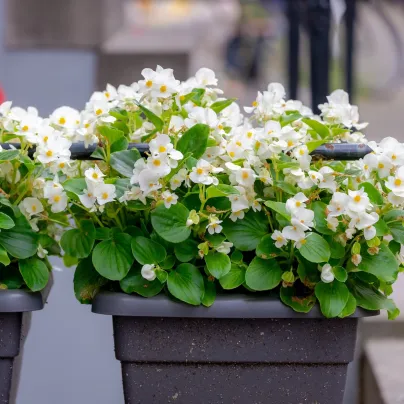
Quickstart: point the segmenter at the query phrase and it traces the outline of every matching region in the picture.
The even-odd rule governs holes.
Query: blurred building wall
[[[92,314],[88,306],[82,306],[75,300],[72,283],[74,270],[64,268],[62,272],[54,271],[55,282],[45,309],[40,312],[33,313],[31,327],[25,346],[20,383],[16,404],[118,404],[123,403],[119,362],[114,359],[111,318]],[[89,51],[26,50],[8,52],[4,47],[4,38],[5,0],[0,0],[0,84],[4,89],[9,100],[13,100],[15,104],[24,107],[35,105],[39,110],[41,115],[47,115],[58,106],[67,105],[81,109],[93,90],[96,55]],[[62,266],[58,260],[55,265]]]

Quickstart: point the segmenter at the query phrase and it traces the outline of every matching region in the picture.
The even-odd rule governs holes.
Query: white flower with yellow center
[[[98,183],[102,183],[103,181],[103,177],[105,177],[105,176],[102,172],[96,164],[94,168],[90,168],[85,171],[85,174],[86,182]]]
[[[252,187],[254,184],[256,177],[256,175],[254,171],[250,168],[240,168],[240,169],[236,171],[235,178],[238,184],[245,187]]]
[[[57,127],[62,128],[69,130],[78,128],[81,122],[81,117],[79,111],[67,106],[62,107],[58,108],[50,115],[50,122]]]
[[[17,130],[14,132],[18,135],[22,136],[26,136],[30,135],[31,136],[35,135],[37,131],[40,124],[40,121],[37,116],[26,115],[19,123],[17,126]]]
[[[165,154],[156,154],[158,155],[153,155],[147,158],[147,168],[151,170],[158,176],[161,178],[169,174],[171,170],[167,155]]]
[[[94,191],[94,195],[96,198],[99,205],[105,205],[106,203],[114,201],[116,197],[116,189],[115,185],[111,184],[105,184],[101,183],[96,185]]]
[[[70,141],[63,137],[56,136],[48,139],[45,144],[40,144],[37,148],[37,159],[43,164],[51,163],[52,162],[57,161],[59,157],[66,158],[70,158],[71,153],[69,149],[71,145]]]
[[[230,216],[229,215],[229,219],[235,222],[244,218],[245,214],[246,213],[242,210],[238,211],[232,212]]]
[[[84,194],[80,195],[79,196],[80,201],[84,207],[88,209],[92,209],[97,199],[95,195],[95,187],[97,183],[93,181],[91,181],[86,178],[87,189],[83,190]]]
[[[207,86],[217,86],[218,82],[214,71],[208,68],[203,67],[198,70],[195,75],[196,85],[197,83],[197,88],[204,88]]]
[[[144,194],[146,196],[152,192],[157,190],[161,188],[162,186],[159,180],[160,180],[161,177],[154,170],[148,169],[143,169],[145,170],[141,171],[138,177],[138,183],[141,190]]]
[[[287,226],[282,230],[282,234],[285,239],[290,240],[297,241],[301,240],[305,238],[305,234],[303,230],[298,226]]]
[[[308,170],[308,177],[312,182],[314,185],[318,185],[323,179],[323,175],[320,173],[319,172],[310,170],[309,172]]]
[[[206,228],[210,234],[220,233],[222,231],[223,227],[219,224],[223,222],[215,215],[210,215],[209,218],[209,222]]]
[[[318,187],[322,189],[327,189],[333,193],[336,192],[337,186],[334,175],[334,170],[329,167],[325,166],[325,167],[320,168],[319,173],[323,176],[322,180],[318,183]]]
[[[165,207],[168,209],[173,205],[177,204],[178,196],[174,194],[169,191],[164,191],[161,195],[163,199]]]
[[[303,208],[298,208],[300,209],[295,210],[291,219],[291,224],[296,227],[301,229],[302,231],[306,231],[313,227],[314,225],[313,221],[314,217],[314,213],[312,210]]]
[[[241,211],[245,209],[248,209],[250,206],[246,192],[245,188],[238,186],[234,187],[239,191],[239,194],[236,194],[228,195],[228,198],[231,203],[231,206],[232,212],[236,212]]]
[[[195,167],[192,168],[192,172],[190,174],[190,180],[195,183],[200,183],[206,185],[212,185],[210,184],[218,185],[218,179],[209,175],[212,173],[217,173],[223,171],[223,169],[214,167],[206,160],[200,159],[197,163]]]
[[[116,121],[116,118],[110,115],[109,112],[111,108],[111,107],[108,102],[104,101],[97,101],[93,103],[92,108],[93,113],[95,118],[100,121],[108,123],[112,123]]]
[[[214,247],[217,252],[221,253],[226,254],[226,255],[230,253],[232,246],[233,248],[233,243],[224,241],[221,244],[216,247]]]
[[[51,211],[54,213],[58,213],[62,212],[66,209],[68,201],[68,198],[65,192],[62,193],[53,195],[48,199],[48,201],[51,205]]]
[[[193,108],[191,112],[188,114],[188,118],[185,118],[184,122],[186,127],[190,128],[199,123],[205,124],[209,126],[209,127],[213,129],[217,128],[219,121],[217,115],[213,110],[209,108],[205,108],[197,106]]]
[[[145,196],[140,188],[140,187],[135,186],[130,189],[130,190],[125,192],[123,196],[118,200],[125,203],[125,202],[133,200],[140,200],[143,204],[147,204]]]
[[[286,245],[287,245],[288,241],[284,236],[279,230],[275,230],[271,236],[271,238],[275,241],[275,245],[277,248],[281,248]]]
[[[44,211],[44,208],[40,200],[36,198],[32,197],[27,197],[20,203],[19,207],[21,211],[29,217],[40,213]]]
[[[327,227],[334,232],[336,232],[337,228],[339,224],[339,220],[335,217],[328,216],[326,220],[327,220]]]
[[[349,197],[347,207],[348,210],[355,213],[361,213],[372,207],[372,205],[366,192],[362,189],[361,189],[357,191],[348,190]]]
[[[393,194],[399,197],[404,197],[404,166],[398,169],[395,175],[396,176],[392,176],[388,177],[388,179],[385,184],[387,188],[391,190]]]
[[[298,192],[294,197],[290,198],[286,201],[286,209],[289,213],[293,213],[302,208],[306,208],[306,202],[309,200],[306,195],[305,196],[302,192]]]

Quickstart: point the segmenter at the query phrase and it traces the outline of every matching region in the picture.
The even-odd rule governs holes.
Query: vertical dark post
[[[329,0],[308,0],[308,31],[309,29],[311,55],[310,59],[311,67],[311,80],[312,102],[313,112],[318,113],[318,104],[324,103],[329,92],[329,73],[330,47],[329,38],[331,15],[330,4]]]
[[[289,91],[288,97],[292,99],[297,99],[297,93],[299,77],[299,31],[301,7],[300,6],[300,0],[288,0],[287,5],[287,14],[289,27],[288,30],[288,57]]]
[[[355,23],[357,7],[357,0],[351,0],[346,2],[346,59],[345,57],[346,91],[349,92],[351,103],[354,97],[354,93],[355,89],[354,84],[355,67],[354,60],[355,34]]]

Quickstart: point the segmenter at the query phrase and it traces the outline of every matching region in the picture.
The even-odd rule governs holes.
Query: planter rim
[[[0,290],[0,313],[28,312],[33,311],[42,310],[44,306],[44,295],[40,292],[33,292],[26,290]]]
[[[192,306],[181,302],[175,301],[164,295],[159,295],[152,298],[146,298],[139,296],[122,293],[102,291],[96,295],[92,304],[92,312],[99,314],[118,316],[149,317],[173,317],[196,318],[284,318],[298,318],[302,319],[306,318],[325,318],[322,314],[317,304],[308,314],[295,312],[290,308],[282,303],[278,298],[267,296],[251,296],[242,294],[226,295],[218,295],[213,305],[209,308],[202,306]],[[350,317],[357,318],[375,316],[379,314],[379,311],[373,311],[357,308],[356,312]]]

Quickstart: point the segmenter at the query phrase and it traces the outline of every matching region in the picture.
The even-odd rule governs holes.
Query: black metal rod
[[[288,28],[288,56],[287,60],[288,64],[289,82],[289,97],[292,99],[298,99],[299,66],[300,44],[300,23],[301,9],[299,0],[288,0],[287,6]]]
[[[327,160],[333,160],[348,161],[357,160],[374,151],[367,145],[363,144],[337,143],[327,143],[314,150],[310,155]],[[97,160],[97,158],[92,158],[91,154],[96,150],[96,146],[90,146],[86,149],[83,144],[73,144],[70,149],[71,151],[71,159],[76,160]],[[149,144],[130,143],[127,149],[137,149],[144,156],[149,150]],[[0,145],[4,150],[8,150],[14,147],[14,148],[19,149],[21,144],[15,143],[6,143]],[[35,147],[28,150],[28,156],[32,157],[35,152]]]
[[[346,50],[345,63],[346,85],[346,89],[350,96],[351,102],[353,101],[355,94],[355,87],[354,83],[355,73],[354,54],[355,48],[355,24],[357,5],[357,0],[350,0],[346,2],[346,13],[345,17],[346,29]]]
[[[329,36],[331,21],[331,12],[329,0],[308,0],[308,28],[310,41],[311,86],[312,106],[314,113],[319,113],[318,106],[326,101],[326,97],[329,93],[329,71],[330,49]]]

